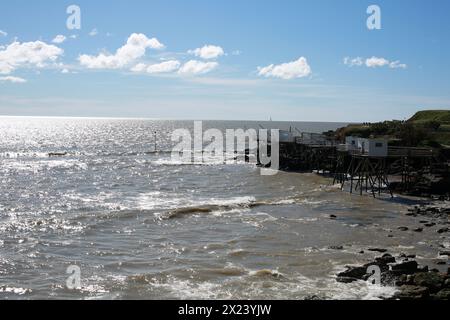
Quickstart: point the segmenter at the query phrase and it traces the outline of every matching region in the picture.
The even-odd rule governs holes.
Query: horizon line
[[[328,121],[306,120],[256,120],[242,119],[238,120],[226,119],[188,119],[166,118],[161,118],[139,117],[115,117],[93,116],[35,116],[13,115],[0,115],[0,118],[23,118],[46,119],[76,119],[83,120],[81,119],[104,120],[136,120],[159,121],[224,121],[228,122],[237,121],[260,122],[298,122],[321,123],[356,123],[351,121]],[[368,121],[360,121],[363,123]]]

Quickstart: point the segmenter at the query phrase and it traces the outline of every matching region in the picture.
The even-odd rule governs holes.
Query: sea
[[[349,265],[357,265],[373,259],[378,254],[367,250],[374,247],[387,248],[391,254],[414,253],[419,261],[425,263],[433,261],[443,240],[437,233],[394,233],[398,226],[413,226],[416,222],[404,214],[411,203],[401,197],[376,199],[368,195],[352,195],[333,183],[333,179],[313,173],[279,172],[273,176],[261,175],[260,168],[246,161],[190,163],[173,161],[170,152],[175,144],[170,137],[175,128],[193,130],[194,121],[125,119],[0,117],[0,299],[271,299],[298,300],[315,298],[328,299],[377,299],[393,295],[396,288],[379,286],[360,281],[349,284],[336,282],[336,274]],[[230,129],[271,128],[319,133],[347,125],[342,123],[220,121],[203,121],[203,128]]]

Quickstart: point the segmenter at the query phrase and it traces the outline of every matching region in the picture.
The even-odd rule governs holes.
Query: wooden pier
[[[395,192],[408,192],[412,191],[426,193],[431,189],[425,182],[444,177],[450,178],[449,165],[447,160],[439,158],[439,152],[431,148],[416,148],[388,146],[388,142],[380,139],[367,139],[348,137],[346,144],[341,144],[325,136],[311,133],[303,133],[285,141],[280,141],[280,170],[302,172],[315,172],[319,174],[329,175],[333,177],[333,184],[340,184],[342,190],[348,189],[350,193],[370,193],[375,197],[385,193],[392,197]],[[422,191],[417,187],[422,186]]]

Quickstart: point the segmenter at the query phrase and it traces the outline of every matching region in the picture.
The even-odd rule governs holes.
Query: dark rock
[[[363,250],[358,253],[360,254],[364,254],[365,252]]]
[[[429,270],[428,266],[420,266],[419,268],[418,266],[417,272],[428,272]]]
[[[337,281],[343,283],[351,283],[359,280],[360,279],[349,277],[337,277]]]
[[[62,157],[67,155],[69,153],[65,152],[61,153],[57,152],[53,153],[49,153],[48,156],[51,157]]]
[[[382,272],[385,272],[389,271],[389,265],[387,264],[383,261],[375,261],[364,265],[363,267],[367,269],[372,266],[378,266]]]
[[[390,234],[388,236],[389,238],[393,238],[394,236]]]
[[[439,229],[437,232],[440,234],[445,233],[449,231],[449,228],[441,228],[443,229]]]
[[[368,251],[383,253],[384,253],[388,251],[387,249],[377,248],[369,248]]]
[[[397,229],[401,231],[407,231],[410,229],[407,227],[398,227]]]
[[[448,263],[445,261],[437,261],[436,264],[439,265],[445,265]]]
[[[392,271],[398,274],[412,274],[416,272],[417,270],[418,265],[416,261],[408,261],[404,262],[392,265]]]
[[[444,278],[439,274],[437,273],[430,272],[426,273],[419,273],[414,276],[414,283],[415,285],[429,288],[430,292],[434,293],[439,291],[441,289],[444,282]]]
[[[435,295],[434,294],[434,298],[440,300],[450,300],[450,290],[449,288],[445,288],[441,290]]]
[[[334,250],[342,250],[345,248],[342,246],[330,246],[329,249]]]
[[[375,261],[386,265],[390,263],[395,263],[396,261],[396,259],[390,255],[383,255],[385,256],[375,258]]]
[[[417,257],[416,256],[415,254],[410,254],[412,255],[407,255],[407,258],[413,259]]]
[[[346,271],[342,272],[337,275],[338,277],[349,278],[362,279],[367,272],[367,268],[363,267],[348,267],[348,269]]]
[[[338,217],[335,215],[330,215],[331,220],[332,219],[336,219]]]
[[[439,270],[435,268],[434,268],[430,270],[430,272],[437,273],[439,273]]]
[[[428,288],[424,287],[408,285],[404,285],[400,287],[400,292],[399,292],[394,296],[398,299],[404,300],[408,300],[425,299],[429,297],[429,292]]]
[[[414,285],[414,275],[407,275],[407,279],[406,283],[407,282],[406,284],[410,285]]]
[[[416,232],[422,232],[423,230],[423,228],[417,228],[412,231]]]
[[[444,287],[446,288],[450,288],[450,278],[448,279],[446,279],[444,283]]]
[[[310,295],[312,296],[307,296],[303,299],[306,301],[312,301],[317,300],[317,301],[321,300],[325,300],[325,299],[320,297],[316,295]]]
[[[399,287],[403,285],[406,285],[407,283],[407,277],[406,275],[402,275],[394,282],[395,286],[399,286]]]
[[[449,256],[450,256],[450,251],[443,251],[439,252],[440,257],[441,256],[446,256],[444,255]]]
[[[436,225],[435,223],[428,223],[424,225],[427,227],[432,227]]]

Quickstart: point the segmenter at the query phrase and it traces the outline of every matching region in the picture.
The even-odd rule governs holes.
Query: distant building
[[[294,143],[295,141],[295,137],[293,133],[291,131],[279,130],[279,139],[280,143]]]
[[[370,139],[348,136],[346,139],[345,150],[355,154],[359,154],[374,157],[387,157],[388,153],[388,141],[384,139]]]

